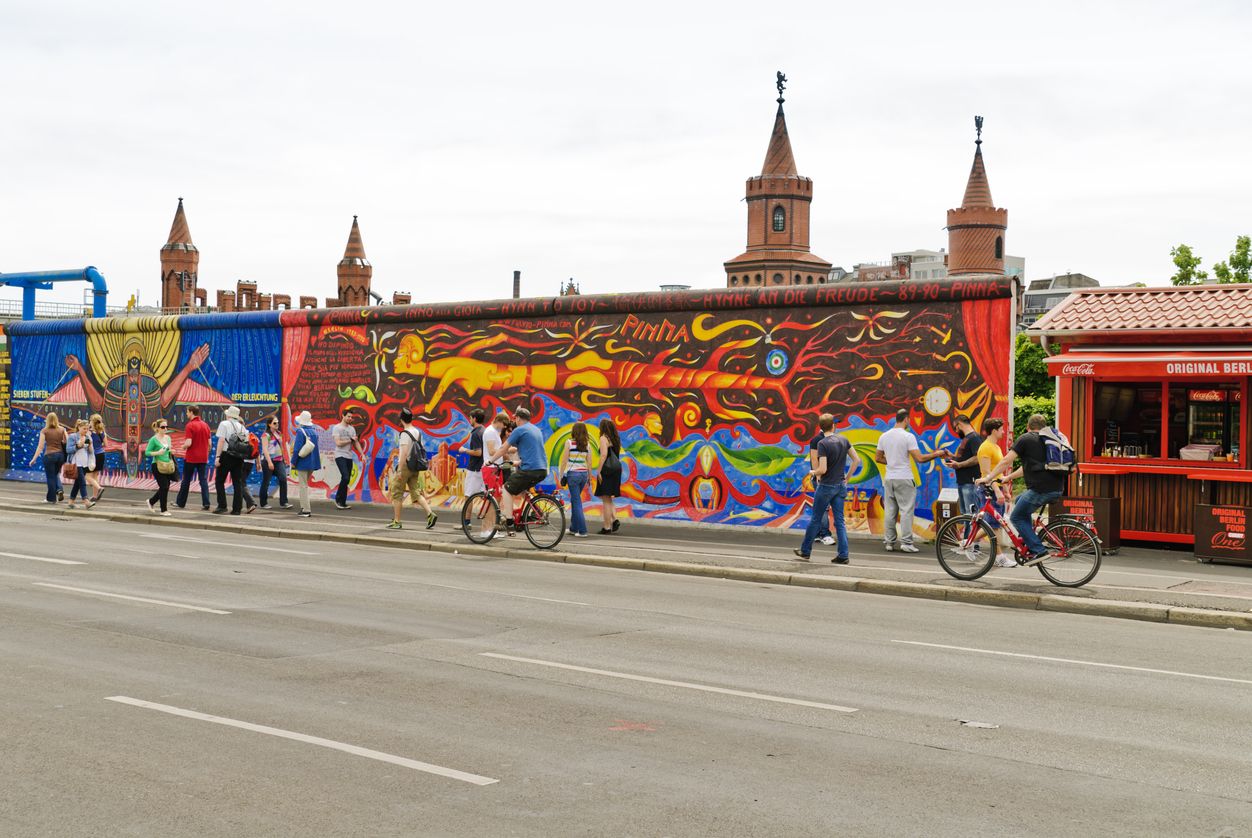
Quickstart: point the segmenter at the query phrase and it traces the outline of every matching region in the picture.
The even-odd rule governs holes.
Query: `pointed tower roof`
[[[166,244],[193,244],[187,220],[183,205],[183,198],[178,198],[178,205],[169,236]]]
[[[962,204],[962,208],[994,208],[981,149],[982,116],[976,118],[977,133],[975,154]]]
[[[761,172],[762,176],[797,176],[798,172],[788,134],[781,96],[780,97],[778,110],[765,161]]]
[[[357,218],[354,214],[353,222],[343,258],[339,265],[359,265],[366,266],[370,264],[367,260]]]

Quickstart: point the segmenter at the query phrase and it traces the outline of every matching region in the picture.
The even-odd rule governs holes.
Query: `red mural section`
[[[909,408],[924,448],[950,444],[949,415],[965,411],[977,422],[989,415],[1006,417],[1011,321],[1008,280],[986,279],[929,283],[896,283],[495,301],[463,304],[284,312],[283,391],[288,416],[307,409],[324,430],[348,411],[369,454],[352,478],[357,499],[383,500],[398,413],[408,405],[426,436],[432,464],[427,491],[438,504],[459,505],[462,461],[455,447],[469,433],[468,412],[475,406],[493,412],[527,406],[544,434],[554,464],[573,423],[612,420],[622,438],[627,471],[621,503],[624,515],[772,526],[803,526],[808,503],[807,450],[819,413],[834,413],[840,430],[866,455],[860,472],[851,476],[852,520],[867,530],[881,529],[880,479],[871,447],[898,408]],[[919,474],[920,510],[952,479],[937,465]],[[319,478],[330,488],[339,481],[327,439]]]

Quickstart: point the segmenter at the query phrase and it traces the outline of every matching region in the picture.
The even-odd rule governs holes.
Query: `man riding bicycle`
[[[508,532],[512,533],[514,525],[514,512],[516,499],[544,480],[548,475],[548,465],[541,432],[530,422],[531,414],[527,408],[518,408],[514,414],[518,424],[503,446],[502,458],[507,459],[514,451],[519,455],[520,467],[509,476],[504,485],[501,500],[502,511]]]
[[[1027,488],[1015,504],[1009,518],[1028,549],[1027,564],[1046,558],[1048,554],[1032,525],[1031,517],[1036,511],[1060,498],[1066,486],[1066,476],[1047,469],[1045,445],[1039,433],[1048,427],[1047,418],[1039,414],[1030,416],[1027,424],[1028,432],[1018,437],[1011,449],[988,475],[974,482],[984,486],[1011,469],[1018,459],[1022,459],[1023,473]]]

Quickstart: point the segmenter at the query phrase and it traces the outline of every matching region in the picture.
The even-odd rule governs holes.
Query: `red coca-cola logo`
[[[1090,376],[1094,375],[1094,364],[1090,363],[1067,363],[1062,366],[1061,374],[1068,376]]]
[[[1213,535],[1210,542],[1210,546],[1215,549],[1229,550],[1234,551],[1242,551],[1245,547],[1245,540],[1242,533],[1217,532]]]

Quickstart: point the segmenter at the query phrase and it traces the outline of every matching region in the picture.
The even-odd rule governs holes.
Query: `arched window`
[[[999,259],[1003,259],[1003,238],[998,236],[996,237],[994,251],[995,255],[994,258]]]
[[[783,275],[779,273],[773,274],[773,284],[782,284],[784,279]]]
[[[786,225],[786,214],[784,208],[780,206],[776,206],[773,212],[773,232],[781,232],[785,231]]]
[[[807,276],[806,279],[806,283],[804,284],[809,284],[809,285],[813,284],[813,280],[814,281],[812,276]]]
[[[762,274],[755,274],[755,284],[761,285],[763,281]]]
[[[738,285],[738,277],[734,276],[733,275],[730,279],[730,286],[734,286]]]

